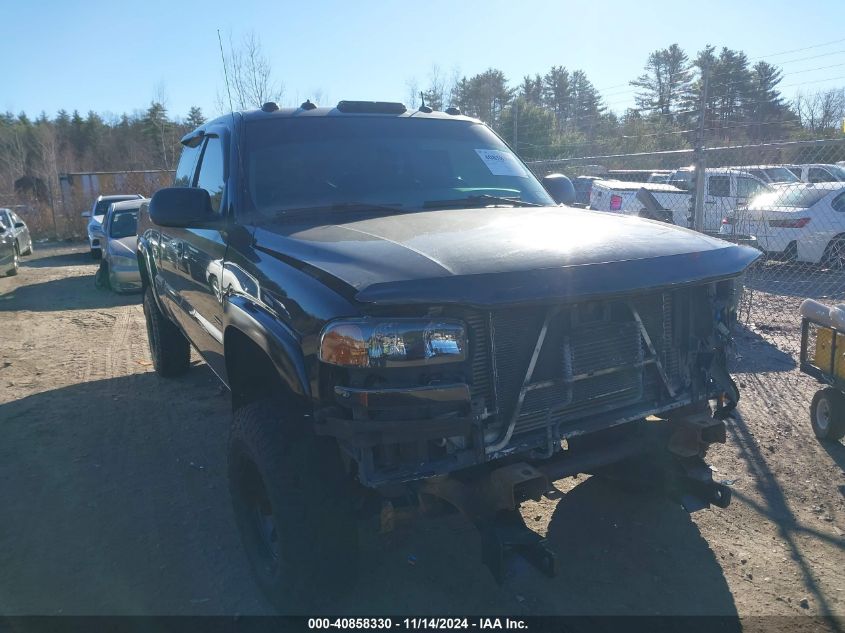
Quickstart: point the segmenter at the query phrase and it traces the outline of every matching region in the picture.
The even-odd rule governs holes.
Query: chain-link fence
[[[797,351],[800,335],[799,305],[805,297],[831,304],[845,303],[845,139],[836,139],[647,153],[608,155],[529,162],[536,174],[565,173],[576,186],[576,205],[603,211],[660,219],[733,241],[754,246],[763,254],[747,273],[739,318],[749,327],[783,343],[790,351]]]

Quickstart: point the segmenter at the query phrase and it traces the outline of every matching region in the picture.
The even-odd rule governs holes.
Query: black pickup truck
[[[725,418],[740,396],[724,365],[742,275],[758,252],[659,222],[560,206],[560,179],[538,180],[489,127],[458,112],[409,111],[400,103],[342,101],[334,108],[275,106],[223,116],[186,135],[173,187],[158,191],[139,214],[137,255],[145,289],[144,307],[154,368],[163,377],[187,371],[191,344],[230,390],[234,414],[229,444],[229,476],[233,508],[256,578],[273,601],[285,609],[351,584],[357,558],[357,516],[372,507],[387,520],[403,500],[428,510],[455,505],[481,528],[484,559],[498,577],[508,549],[521,553],[547,573],[554,573],[554,553],[519,521],[519,502],[547,493],[556,479],[581,472],[601,474],[655,450],[668,457],[658,476],[685,498],[726,507],[730,490],[713,481],[702,459],[709,444],[725,441]]]

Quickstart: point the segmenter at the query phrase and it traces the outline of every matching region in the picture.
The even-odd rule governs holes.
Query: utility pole
[[[709,81],[709,64],[703,67],[702,72],[703,85],[695,150],[695,194],[692,223],[692,228],[697,231],[703,231],[704,225],[704,200],[706,191],[706,166],[705,143],[706,115]]]
[[[513,145],[514,151],[517,155],[519,154],[518,147],[518,98],[515,98],[512,105],[513,113]]]

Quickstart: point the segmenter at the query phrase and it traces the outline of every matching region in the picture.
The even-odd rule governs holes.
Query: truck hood
[[[348,215],[341,224],[279,222],[255,228],[255,248],[296,265],[336,278],[351,288],[357,301],[387,304],[406,303],[461,303],[479,305],[573,298],[629,292],[740,274],[759,254],[756,250],[736,245],[664,223],[568,207],[510,208],[482,208],[421,211],[365,218]]]

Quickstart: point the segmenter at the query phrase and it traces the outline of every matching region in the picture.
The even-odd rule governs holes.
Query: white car
[[[837,269],[845,269],[845,183],[802,184],[761,194],[753,199],[746,209],[732,213],[724,219],[719,233],[727,235],[751,235],[756,237],[758,247],[775,258],[801,262],[818,263]]]

